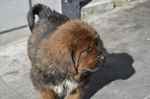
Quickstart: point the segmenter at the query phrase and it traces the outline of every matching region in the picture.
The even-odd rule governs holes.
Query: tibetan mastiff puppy
[[[29,27],[32,33],[28,41],[28,55],[32,65],[31,72],[31,77],[34,87],[39,91],[41,95],[41,99],[82,99],[83,94],[82,89],[86,83],[87,83],[91,73],[98,69],[97,63],[103,64],[104,60],[104,48],[101,40],[95,29],[86,23],[79,20],[72,20],[65,16],[53,10],[46,6],[41,4],[37,4],[29,11],[27,16]],[[39,20],[35,22],[37,16]]]

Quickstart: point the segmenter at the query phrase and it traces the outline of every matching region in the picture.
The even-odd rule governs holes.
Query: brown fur
[[[40,94],[41,92],[41,99],[57,99],[57,97],[54,91],[50,89],[44,88],[46,89],[41,90]]]
[[[98,62],[103,63],[104,59],[103,58],[103,52],[104,50],[102,42],[94,29],[86,23],[79,20],[71,20],[58,27],[54,32],[48,33],[47,33],[46,37],[43,33],[36,31],[40,29],[38,29],[32,30],[36,32],[38,32],[32,34],[29,40],[28,48],[29,56],[31,60],[32,64],[31,76],[33,83],[38,89],[38,90],[42,90],[46,87],[47,89],[48,84],[49,84],[53,85],[47,81],[49,81],[54,80],[48,76],[50,75],[55,75],[60,73],[61,76],[63,76],[61,74],[65,74],[65,77],[67,77],[76,81],[78,81],[79,85],[79,86],[87,81],[88,76],[83,76],[83,74],[96,68],[97,68],[96,65]],[[42,96],[43,98],[41,99],[55,99],[54,96],[53,92],[48,90],[41,91]],[[78,89],[75,93],[70,95],[67,99],[81,99],[81,91],[82,90]],[[57,79],[63,78],[64,77],[55,77],[53,78],[59,80],[54,82],[56,82],[57,83],[62,81]],[[54,89],[49,89],[52,90]]]

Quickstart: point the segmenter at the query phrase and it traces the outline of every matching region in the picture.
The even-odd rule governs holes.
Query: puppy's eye
[[[86,49],[87,54],[88,53],[92,52],[93,49],[90,47]]]
[[[81,52],[82,57],[83,56],[87,56],[90,52],[91,53],[93,49],[90,47],[86,49]]]

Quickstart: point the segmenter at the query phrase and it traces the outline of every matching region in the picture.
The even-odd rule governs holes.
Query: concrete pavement
[[[93,24],[100,34],[104,42],[105,46],[109,53],[106,65],[97,75],[100,74],[95,85],[97,89],[99,86],[99,90],[98,88],[92,99],[150,99],[150,49],[150,27],[149,29],[150,23],[150,1],[148,0],[144,0],[146,1],[141,1],[141,3],[136,3],[121,10],[119,8],[114,11],[99,17],[98,19],[93,22]],[[100,78],[100,82],[98,82],[99,80]],[[97,77],[96,74],[94,75]],[[104,73],[99,73],[102,72]]]
[[[150,49],[150,27],[149,29],[150,23],[150,0],[138,0],[142,2],[134,3],[130,5],[123,8],[118,8],[112,11],[102,15],[100,15],[95,19],[93,19],[91,23],[97,30],[101,37],[108,52],[107,59],[105,66],[94,74],[90,82],[87,86],[86,93],[87,93],[86,98],[87,99],[91,97],[93,99],[150,99]],[[27,56],[26,51],[26,46],[27,38],[23,38],[10,43],[5,43],[2,45],[0,45],[0,99],[38,99],[38,94],[34,89],[29,78],[30,63]]]

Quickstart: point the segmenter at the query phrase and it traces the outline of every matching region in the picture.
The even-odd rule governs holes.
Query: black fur
[[[45,22],[49,22],[51,25],[52,26],[58,27],[56,26],[60,25],[66,21],[70,19],[64,15],[63,15],[59,13],[54,10],[51,9],[47,6],[41,4],[37,4],[33,6],[32,9],[30,9],[27,15],[27,19],[29,27],[31,31],[33,30],[36,23],[35,22],[35,16],[36,14],[39,18],[39,22],[40,21],[43,19],[47,21]]]

